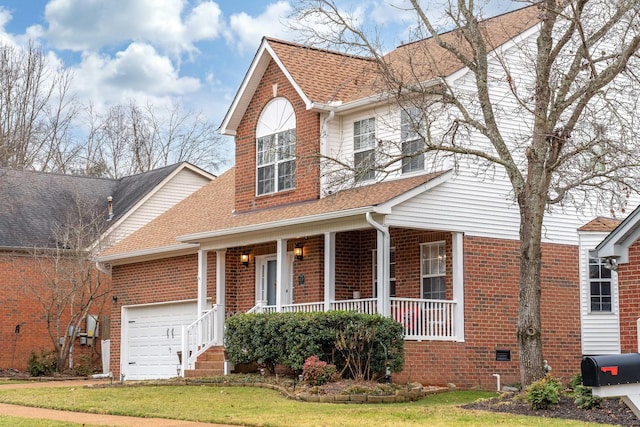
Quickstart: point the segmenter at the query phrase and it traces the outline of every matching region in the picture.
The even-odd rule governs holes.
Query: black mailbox
[[[629,353],[627,354],[592,356],[584,356],[581,365],[581,370],[583,385],[587,386],[596,387],[636,383],[640,383],[640,353]]]

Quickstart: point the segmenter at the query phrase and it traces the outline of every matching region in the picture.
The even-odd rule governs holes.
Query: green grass
[[[428,396],[416,402],[389,404],[330,404],[301,402],[286,399],[273,390],[251,387],[177,386],[146,386],[140,387],[87,388],[72,387],[37,389],[0,390],[0,402],[68,410],[130,416],[167,418],[216,423],[255,426],[299,427],[304,426],[335,426],[354,427],[377,426],[410,426],[427,425],[436,427],[443,426],[565,426],[570,427],[585,426],[585,423],[536,417],[527,417],[463,410],[458,405],[495,395],[487,392],[459,391]],[[35,423],[25,425],[43,425]]]
[[[71,423],[60,421],[47,420],[39,419],[30,419],[6,416],[0,415],[0,427],[71,427],[76,426],[91,427],[87,424]]]

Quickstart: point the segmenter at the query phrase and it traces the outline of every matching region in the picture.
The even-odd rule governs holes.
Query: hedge
[[[301,372],[305,360],[309,357],[315,355],[325,362],[335,364],[339,372],[343,371],[347,374],[353,370],[354,358],[360,358],[354,362],[367,366],[368,377],[374,378],[384,375],[386,366],[393,372],[401,371],[404,363],[404,342],[402,325],[391,319],[380,316],[339,311],[307,313],[272,313],[240,314],[226,320],[225,345],[230,362],[234,364],[256,363],[263,364],[273,371],[276,365],[287,367],[296,372]]]

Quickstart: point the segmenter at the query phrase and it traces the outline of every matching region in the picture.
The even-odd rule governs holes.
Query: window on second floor
[[[283,98],[275,98],[266,106],[261,114],[256,130],[257,141],[256,146],[256,191],[257,195],[267,194],[295,188],[296,176],[296,120],[294,110],[290,102]]]
[[[596,256],[596,251],[590,249],[589,254],[589,281],[590,303],[590,312],[612,312],[612,277],[611,270],[605,267],[602,259]]]
[[[375,129],[375,117],[354,122],[354,162],[355,178],[357,182],[362,181],[371,180],[375,178],[375,148],[376,144]]]
[[[421,267],[422,289],[422,299],[431,299],[442,300],[446,299],[446,264],[445,241],[430,243],[421,245]]]
[[[424,170],[424,141],[420,136],[416,129],[420,125],[421,121],[420,117],[422,113],[416,108],[410,108],[405,110],[401,110],[401,127],[402,159],[402,173],[407,173],[415,171],[420,171]]]

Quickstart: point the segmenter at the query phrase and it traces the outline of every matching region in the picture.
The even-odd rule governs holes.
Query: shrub
[[[338,371],[343,372],[349,364],[354,365],[354,353],[344,346],[338,349],[338,331],[348,331],[359,330],[366,331],[370,338],[367,342],[368,347],[361,353],[367,357],[366,365],[372,375],[384,375],[387,365],[393,373],[401,370],[404,362],[404,342],[402,325],[391,319],[376,315],[369,315],[350,312],[333,311],[314,313],[276,313],[242,314],[229,318],[226,323],[225,346],[230,361],[235,364],[256,363],[263,364],[273,370],[276,365],[281,365],[300,373],[307,358],[314,355],[335,365]]]
[[[303,380],[312,385],[318,386],[334,380],[337,375],[337,371],[335,365],[322,361],[316,356],[311,356],[306,359],[302,369]]]
[[[527,394],[526,398],[528,402],[534,410],[544,409],[548,409],[549,407],[558,403],[559,397],[562,390],[562,384],[555,378],[548,376],[531,384],[527,390]]]
[[[578,374],[573,375],[569,381],[568,384],[568,389],[574,391],[579,387],[582,386],[582,377],[580,373],[576,373]]]
[[[41,376],[50,375],[56,372],[56,366],[57,366],[55,353],[51,351],[46,351],[42,350],[39,356],[33,351],[31,351],[28,361],[28,365],[27,369],[31,376]]]
[[[583,386],[584,385],[579,385],[574,388],[574,401],[577,406],[583,409],[594,409],[602,407],[602,398],[593,395],[591,387]]]

